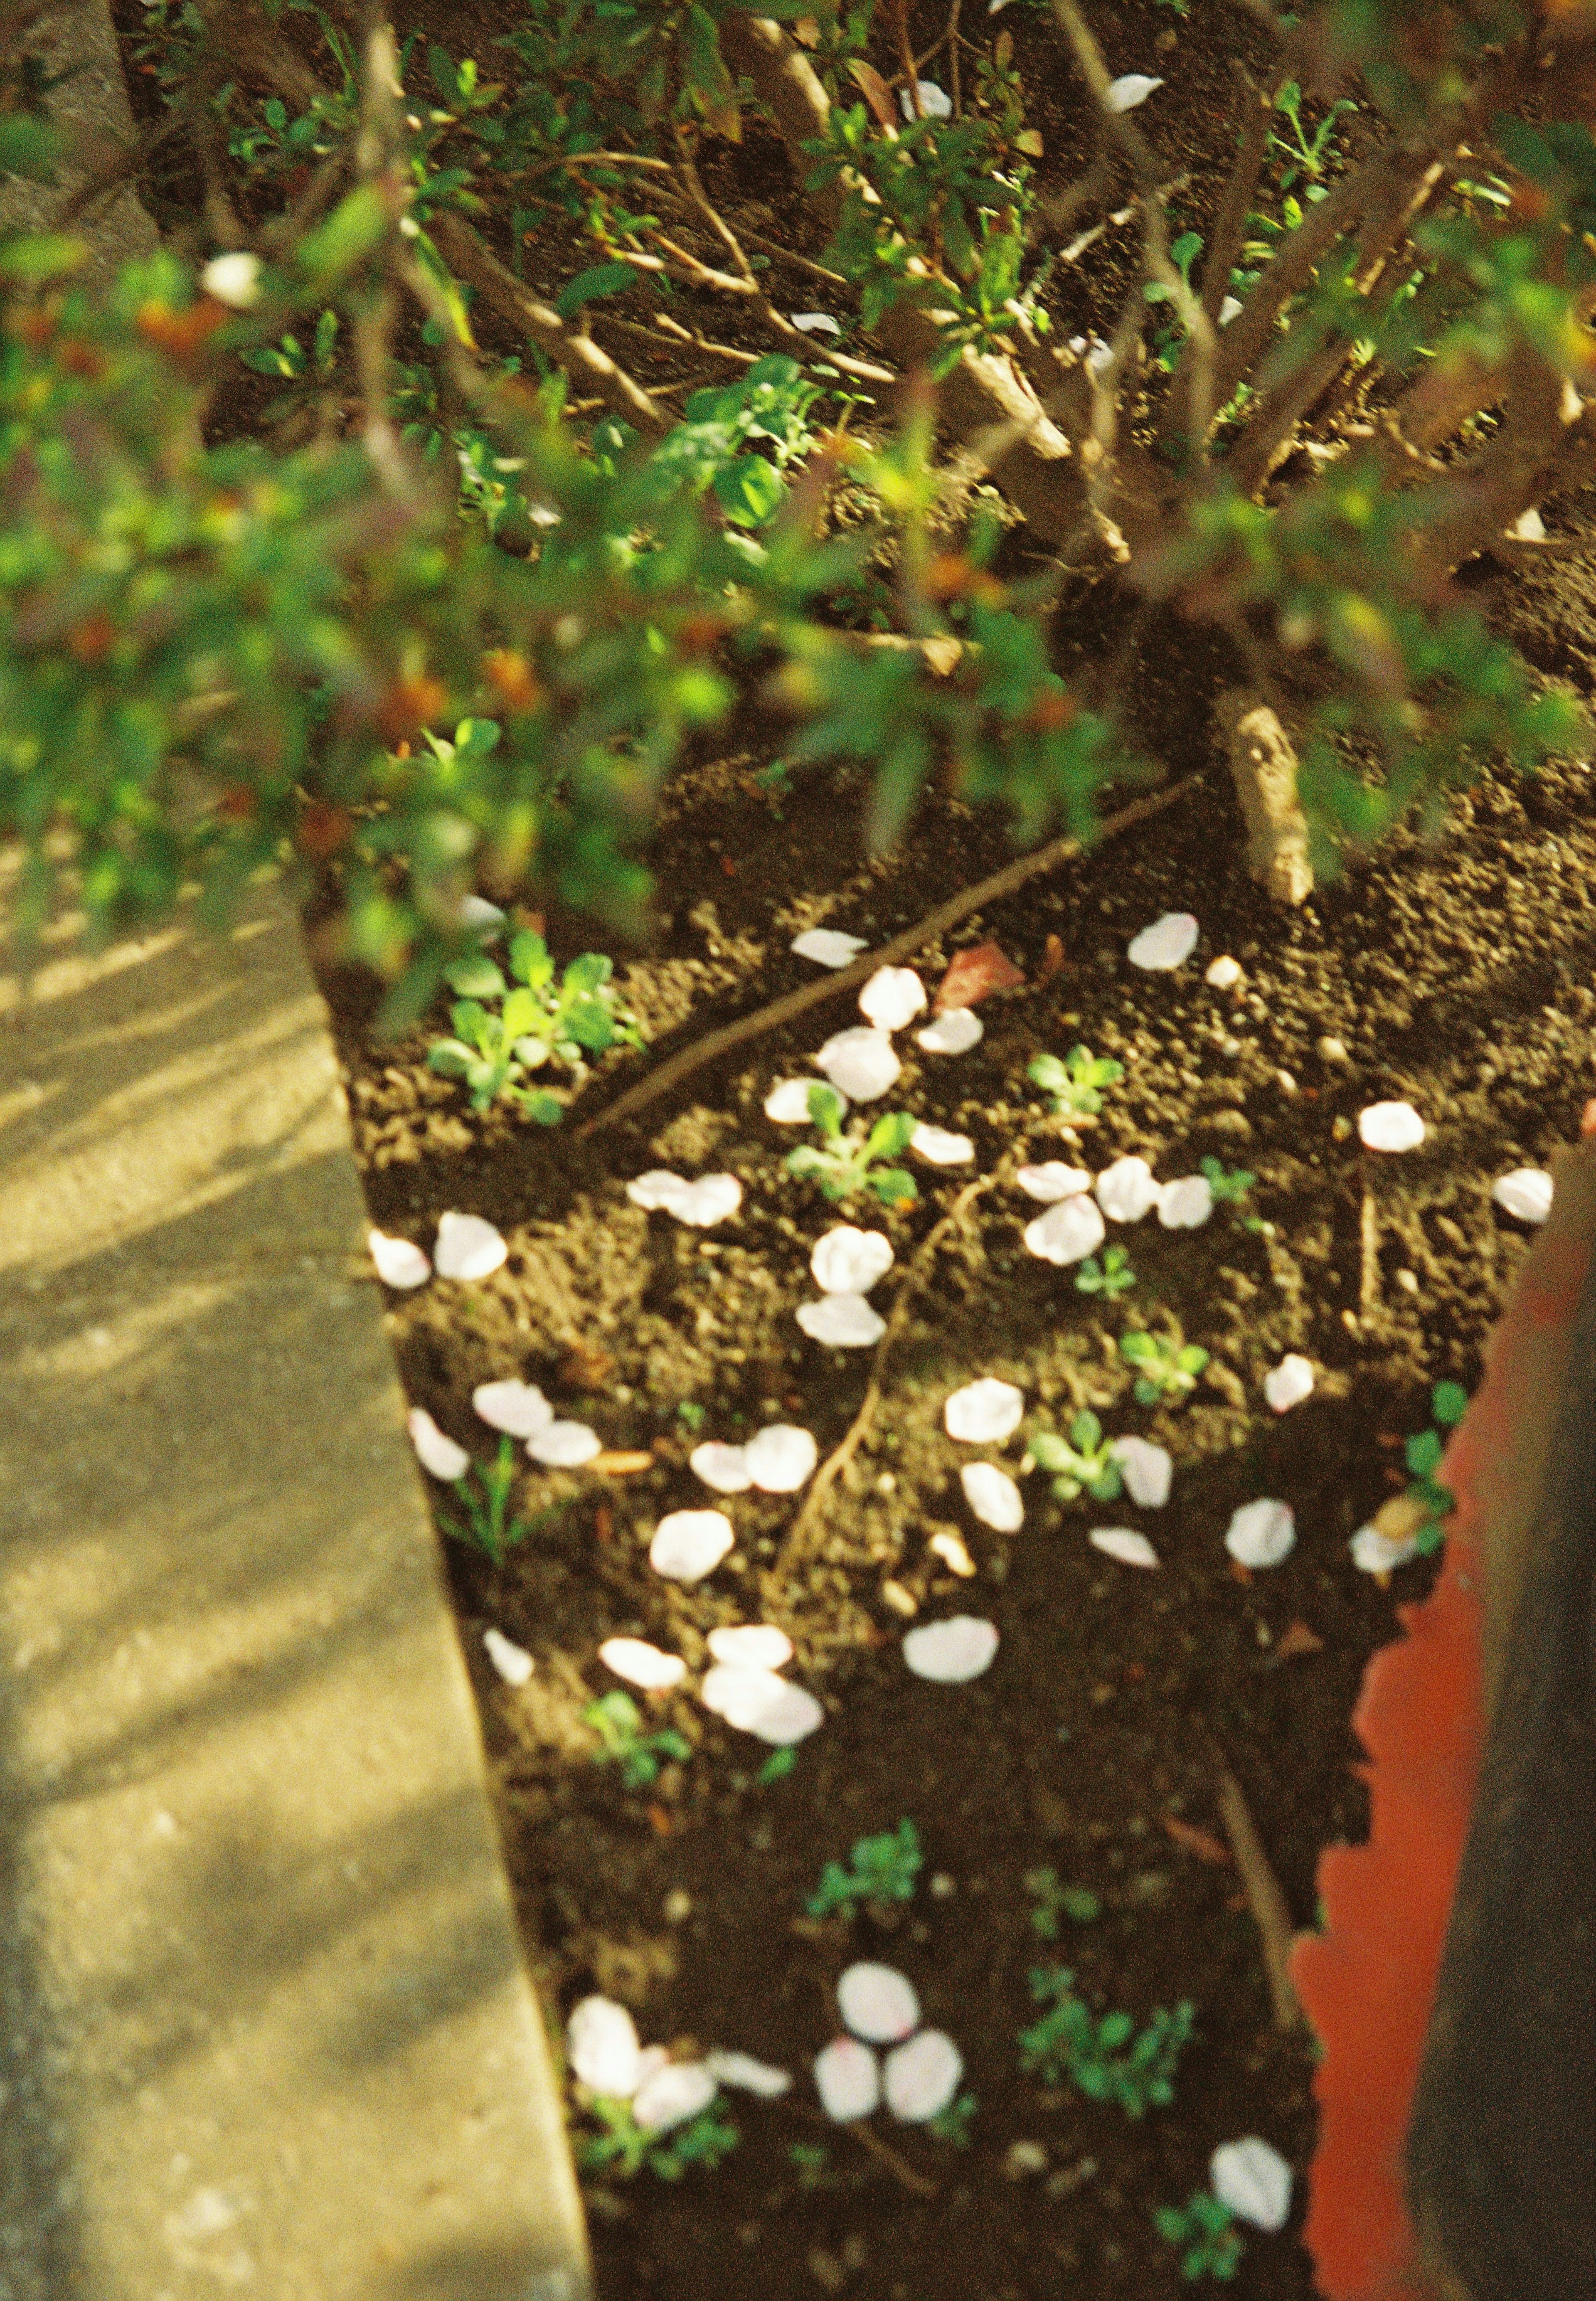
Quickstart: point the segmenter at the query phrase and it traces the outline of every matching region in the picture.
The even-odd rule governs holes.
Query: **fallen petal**
[[[480,1217],[449,1211],[440,1217],[433,1259],[439,1276],[464,1282],[483,1278],[503,1265],[507,1256],[507,1244],[495,1226]]]
[[[691,1584],[709,1574],[731,1548],[736,1538],[731,1523],[722,1511],[707,1510],[676,1510],[659,1521],[650,1544],[649,1560],[655,1570],[665,1577]]]
[[[1095,1197],[1104,1214],[1117,1223],[1139,1222],[1157,1203],[1162,1193],[1145,1159],[1129,1155],[1115,1161],[1097,1177],[1094,1186]]]
[[[889,1033],[904,1027],[926,1008],[927,995],[922,979],[914,969],[888,966],[880,967],[861,990],[858,1002],[862,1012],[876,1029]]]
[[[380,1277],[385,1284],[397,1289],[409,1290],[423,1284],[430,1276],[432,1265],[423,1251],[408,1240],[389,1236],[373,1228],[368,1232],[368,1246]]]
[[[956,952],[935,994],[934,1009],[937,1014],[970,1008],[994,992],[1024,986],[1024,973],[1010,960],[995,941],[988,941]]]
[[[950,96],[937,85],[922,80],[917,83],[922,115],[928,118],[940,119],[951,116],[952,104]],[[915,117],[913,101],[907,88],[899,92],[900,105],[906,121]]]
[[[1237,1562],[1250,1569],[1270,1568],[1281,1562],[1295,1544],[1294,1513],[1289,1505],[1277,1500],[1263,1499],[1240,1508],[1233,1513],[1225,1538],[1225,1547]]]
[[[639,2126],[650,2132],[664,2132],[698,2116],[709,2105],[718,2089],[717,2081],[703,2063],[670,2063],[643,2080],[632,2100],[633,2113]]]
[[[861,1294],[845,1291],[825,1294],[819,1302],[799,1305],[795,1315],[803,1331],[818,1343],[839,1348],[865,1347],[875,1343],[885,1331],[885,1322]]]
[[[952,2102],[964,2071],[963,2058],[951,2038],[940,2030],[925,2029],[888,2054],[884,2067],[884,2092],[889,2107],[901,2121],[924,2122],[939,2115]]]
[[[823,1722],[823,1709],[813,1694],[767,1669],[717,1662],[706,1675],[699,1694],[705,1706],[738,1730],[748,1732],[772,1746],[788,1747],[804,1739]]]
[[[1551,1176],[1542,1170],[1526,1167],[1514,1170],[1500,1178],[1492,1186],[1492,1197],[1511,1217],[1537,1225],[1548,1219],[1552,1201],[1553,1187]]]
[[[539,1387],[516,1380],[503,1380],[477,1385],[472,1394],[474,1411],[491,1427],[517,1438],[531,1438],[548,1430],[555,1419],[555,1410]]]
[[[1258,2137],[1249,2136],[1216,2149],[1210,2162],[1210,2176],[1215,2194],[1237,2217],[1268,2231],[1278,2231],[1289,2218],[1292,2187],[1292,2171],[1282,2155]]]
[[[815,1064],[831,1084],[855,1101],[871,1101],[884,1094],[900,1075],[901,1064],[886,1033],[860,1025],[835,1033],[815,1057]]]
[[[1127,956],[1131,963],[1147,971],[1165,971],[1181,966],[1195,947],[1199,934],[1199,924],[1193,914],[1166,913],[1141,932],[1128,945]]]
[[[1040,1165],[1024,1167],[1018,1170],[1015,1179],[1020,1188],[1032,1197],[1044,1203],[1051,1204],[1090,1190],[1093,1177],[1087,1170],[1075,1168],[1062,1161],[1053,1160]]]
[[[817,1444],[810,1431],[791,1426],[779,1425],[764,1427],[744,1449],[746,1465],[752,1485],[762,1492],[778,1494],[796,1492],[814,1472],[818,1458]]]
[[[1161,1226],[1169,1228],[1201,1226],[1212,1216],[1214,1202],[1211,1185],[1206,1176],[1198,1175],[1178,1178],[1163,1186],[1158,1197],[1158,1217]]]
[[[686,1673],[687,1664],[681,1656],[665,1653],[643,1639],[620,1636],[606,1640],[598,1648],[598,1659],[605,1666],[627,1682],[648,1691],[664,1689],[677,1686]]]
[[[1108,85],[1106,94],[1107,107],[1115,112],[1122,113],[1137,107],[1166,82],[1162,78],[1136,74],[1122,75]]]
[[[1400,1152],[1415,1149],[1425,1141],[1426,1130],[1423,1120],[1412,1105],[1405,1101],[1385,1101],[1366,1108],[1358,1119],[1358,1136],[1366,1148],[1385,1152]]]
[[[948,1436],[968,1443],[1003,1443],[1017,1428],[1024,1412],[1024,1393],[1013,1385],[991,1376],[967,1385],[949,1395],[945,1403],[944,1422]]]
[[[407,1428],[416,1453],[424,1468],[439,1480],[448,1483],[464,1477],[471,1463],[470,1454],[441,1431],[426,1410],[413,1407],[407,1414]]]
[[[892,1265],[895,1258],[891,1244],[883,1234],[861,1230],[854,1226],[838,1226],[822,1236],[811,1252],[810,1266],[814,1278],[823,1293],[866,1294]]]
[[[472,892],[462,898],[456,915],[458,924],[473,933],[480,942],[494,941],[507,923],[506,914],[501,908]]]
[[[870,2047],[849,2037],[835,2039],[816,2056],[814,2065],[815,2080],[823,2108],[834,2121],[844,2123],[869,2115],[879,2106],[881,2096],[880,2069],[876,2054]]]
[[[725,1494],[747,1491],[753,1483],[748,1466],[745,1447],[717,1442],[706,1442],[694,1449],[689,1456],[689,1466],[697,1476],[714,1491]]]
[[[976,1568],[965,1544],[959,1536],[950,1529],[943,1528],[931,1537],[927,1548],[941,1560],[957,1576],[967,1578],[974,1575]]]
[[[1365,1524],[1350,1539],[1349,1546],[1355,1565],[1362,1571],[1371,1574],[1388,1573],[1418,1555],[1416,1537],[1390,1539],[1372,1524]]]
[[[524,1685],[531,1677],[535,1667],[532,1656],[524,1649],[511,1640],[495,1627],[488,1627],[483,1634],[483,1644],[497,1672],[506,1682],[514,1686]]]
[[[974,1147],[971,1139],[920,1121],[916,1125],[909,1145],[915,1155],[934,1165],[948,1165],[966,1163],[974,1158]]]
[[[765,2099],[776,2098],[789,2091],[793,2082],[790,2073],[740,2051],[714,2049],[706,2054],[703,2065],[721,2086],[746,2091]]]
[[[915,1676],[936,1684],[965,1684],[985,1672],[990,1665],[999,1645],[999,1631],[990,1621],[961,1615],[920,1626],[906,1634],[902,1642],[905,1662]]]
[[[1022,1237],[1028,1251],[1061,1268],[1078,1261],[1095,1251],[1105,1237],[1104,1217],[1090,1196],[1075,1193],[1060,1200],[1025,1226]]]
[[[683,1223],[698,1227],[711,1227],[736,1213],[742,1197],[741,1184],[734,1176],[723,1174],[704,1176],[691,1185],[683,1200],[673,1210]]]
[[[817,928],[806,931],[795,938],[790,946],[793,952],[832,969],[838,969],[848,964],[867,947],[865,939],[830,928]]]
[[[1110,1456],[1120,1464],[1124,1485],[1132,1501],[1140,1507],[1161,1508],[1167,1503],[1173,1477],[1173,1460],[1166,1448],[1130,1435],[1114,1441],[1109,1449]]]
[[[839,336],[841,331],[840,324],[831,314],[820,312],[790,314],[790,324],[803,331]],[[815,956],[811,950],[802,955]],[[824,933],[824,930],[814,931]]]
[[[808,1102],[811,1088],[820,1083],[811,1078],[781,1081],[773,1085],[764,1103],[765,1115],[781,1125],[807,1125],[812,1123]],[[840,1116],[845,1114],[849,1099],[833,1087],[841,1106]]]
[[[709,1632],[706,1644],[714,1661],[740,1668],[776,1671],[792,1658],[793,1647],[786,1634],[774,1625],[749,1624],[721,1627]]]
[[[247,310],[257,303],[261,296],[260,273],[262,267],[260,255],[249,251],[233,251],[213,257],[202,268],[198,281],[205,293],[233,309]]]
[[[573,2075],[595,2094],[605,2097],[630,2099],[639,2083],[640,2046],[633,2019],[628,2008],[601,1995],[592,1995],[581,2000],[572,2011],[566,2024],[566,2055]]]
[[[984,1027],[979,1017],[969,1008],[954,1008],[940,1015],[928,1025],[915,1034],[916,1044],[925,1050],[942,1055],[955,1055],[966,1051],[982,1038]]]
[[[1243,307],[1242,302],[1233,295],[1226,295],[1222,300],[1217,315],[1217,322],[1222,327],[1228,325],[1235,317],[1239,316]]]
[[[999,1532],[1016,1532],[1024,1522],[1024,1502],[1015,1481],[995,1465],[979,1462],[965,1465],[961,1470],[961,1481],[965,1499],[973,1516],[981,1522]]]
[[[572,1420],[554,1420],[547,1427],[527,1441],[526,1451],[531,1458],[546,1467],[569,1468],[587,1464],[603,1451],[601,1439],[589,1427]]]
[[[1311,1362],[1300,1354],[1290,1353],[1264,1376],[1262,1387],[1266,1402],[1276,1414],[1283,1413],[1312,1394],[1315,1385],[1315,1375]]]
[[[691,1187],[685,1178],[666,1170],[651,1170],[626,1184],[626,1195],[631,1202],[648,1210],[664,1209],[675,1212],[687,1198]]]
[[[1157,1554],[1149,1540],[1139,1532],[1125,1528],[1094,1528],[1090,1533],[1088,1541],[1100,1551],[1124,1563],[1139,1568],[1156,1569],[1161,1564]]]
[[[896,1970],[883,1964],[866,1961],[849,1965],[836,1983],[839,2007],[847,2028],[856,2037],[873,2044],[898,2042],[908,2037],[919,2027],[920,2007],[917,1995],[909,1980]]]

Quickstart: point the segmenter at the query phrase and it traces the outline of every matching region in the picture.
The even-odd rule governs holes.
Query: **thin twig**
[[[899,54],[907,79],[912,111],[912,117],[917,121],[924,117],[920,96],[918,76],[915,67],[908,26],[907,0],[894,0],[894,21]]]
[[[1270,1864],[1239,1784],[1222,1760],[1219,1768],[1218,1797],[1220,1810],[1250,1910],[1259,1932],[1266,1970],[1278,2029],[1288,2032],[1304,2022],[1302,2009],[1291,1977],[1290,1961],[1294,1934],[1288,1904]]]
[[[1082,851],[1080,840],[1067,835],[1056,840],[951,898],[878,950],[819,982],[806,985],[714,1032],[673,1056],[576,1131],[579,1142],[648,1106],[701,1067],[733,1049],[775,1029],[842,992],[862,985],[879,966],[905,959],[971,914],[1007,896],[1032,877],[1075,858]],[[1093,849],[1191,793],[1198,787],[1198,777],[1189,776],[1127,807],[1100,826]]]
[[[831,285],[847,288],[850,284],[845,278],[812,259],[744,227],[741,237],[750,245],[792,266],[802,270]]]
[[[940,2193],[936,2183],[913,2167],[891,2146],[862,2121],[851,2121],[846,2127],[868,2152],[890,2171],[902,2186],[922,2198],[933,2198]]]
[[[1380,1233],[1377,1209],[1373,1195],[1366,1190],[1361,1200],[1359,1229],[1360,1251],[1359,1316],[1367,1317],[1379,1307],[1381,1273],[1379,1258]]]

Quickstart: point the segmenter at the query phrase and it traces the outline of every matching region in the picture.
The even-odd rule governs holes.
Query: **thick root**
[[[1294,748],[1274,710],[1249,691],[1237,689],[1220,695],[1214,707],[1216,723],[1225,748],[1247,828],[1250,874],[1276,899],[1295,906],[1313,891],[1314,882],[1308,854],[1308,825],[1298,796],[1298,763]]]

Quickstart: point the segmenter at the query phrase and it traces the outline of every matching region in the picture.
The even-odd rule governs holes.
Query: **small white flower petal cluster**
[[[596,1994],[581,2000],[572,2011],[566,2026],[567,2060],[573,2074],[595,2096],[630,2101],[638,2126],[649,2132],[663,2133],[699,2115],[714,2100],[721,2080],[708,2061],[673,2062],[664,2046],[641,2047],[631,2012],[614,2001]]]
[[[734,1214],[741,1203],[741,1184],[735,1176],[726,1174],[705,1176],[693,1182],[666,1170],[651,1170],[626,1184],[626,1196],[635,1204],[648,1210],[663,1209],[689,1226],[712,1227]]]
[[[959,2049],[942,2030],[919,2029],[920,2004],[912,1983],[894,1968],[863,1961],[846,1969],[837,1985],[839,2007],[849,2034],[834,2039],[815,2057],[815,2078],[823,2107],[834,2121],[847,2123],[873,2113],[884,2096],[891,2112],[901,2122],[927,2122],[949,2105],[955,2096],[965,2069]],[[891,2045],[883,2064],[873,2049],[876,2045]]]
[[[840,1225],[823,1235],[811,1252],[811,1270],[823,1295],[821,1302],[801,1304],[795,1314],[802,1330],[816,1342],[840,1348],[869,1347],[885,1333],[885,1322],[865,1299],[868,1291],[891,1267],[894,1258],[890,1243],[882,1234],[860,1230],[854,1226]]]

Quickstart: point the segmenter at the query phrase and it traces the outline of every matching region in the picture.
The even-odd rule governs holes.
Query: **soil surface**
[[[519,1376],[647,1469],[518,1472],[514,1506],[537,1524],[500,1568],[457,1541],[445,1548],[490,1753],[521,1913],[552,2021],[595,1988],[632,2005],[645,2040],[741,2049],[795,2073],[785,2098],[726,2097],[740,2143],[715,2170],[589,2187],[604,2301],[1023,2300],[1185,2290],[1152,2213],[1204,2187],[1217,2144],[1260,2134],[1299,2174],[1286,2230],[1251,2231],[1235,2289],[1259,2301],[1308,2301],[1312,2269],[1297,2240],[1314,2138],[1311,2043],[1274,2025],[1259,1940],[1216,1802],[1222,1766],[1237,1777],[1297,1927],[1313,1924],[1317,1854],[1367,1828],[1349,1718],[1365,1661],[1434,1571],[1420,1560],[1381,1585],[1352,1566],[1348,1538],[1395,1489],[1437,1379],[1468,1386],[1526,1234],[1492,1203],[1492,1182],[1578,1134],[1596,1001],[1596,807],[1586,762],[1481,783],[1429,834],[1408,829],[1291,913],[1255,889],[1207,708],[1231,670],[1208,640],[1150,617],[1132,641],[1086,589],[1060,610],[1059,667],[1113,672],[1148,755],[1190,787],[1148,824],[1055,871],[915,958],[930,986],[958,947],[996,939],[1026,980],[981,1006],[982,1042],[944,1058],[898,1034],[903,1075],[882,1103],[971,1137],[971,1165],[916,1167],[912,1205],[835,1209],[783,1167],[796,1134],[764,1116],[765,1092],[858,1016],[850,993],[705,1069],[634,1124],[582,1128],[664,1056],[816,975],[789,942],[821,922],[880,943],[1009,857],[1000,825],[937,799],[885,863],[864,853],[860,782],[766,774],[780,735],[752,714],[677,778],[650,857],[661,892],[653,946],[616,958],[648,1046],[605,1057],[559,1130],[468,1108],[464,1091],[424,1067],[445,1010],[397,1042],[372,1035],[380,987],[355,973],[325,974],[373,1224],[430,1249],[447,1209],[497,1224],[510,1254],[488,1280],[390,1294],[388,1318],[409,1397],[485,1464],[495,1443],[470,1404],[474,1385]],[[855,1422],[874,1355],[815,1345],[797,1326],[813,1243],[839,1219],[885,1231],[897,1257],[874,1301],[915,1287],[865,1436],[793,1554],[783,1546],[804,1496],[734,1496],[735,1551],[696,1587],[663,1581],[646,1550],[666,1511],[720,1505],[687,1466],[694,1443],[798,1422],[828,1455]],[[717,1625],[779,1622],[827,1715],[784,1779],[757,1781],[765,1748],[707,1714],[689,1690],[637,1699],[692,1753],[630,1795],[581,1713],[617,1682],[597,1660],[604,1638],[636,1635],[686,1657],[693,1686]],[[809,2063],[837,2030],[836,1976],[867,1955],[900,1966],[962,2053],[975,2108],[963,2145],[878,2116],[876,2146],[821,2113]],[[1136,1290],[1110,1305],[1024,1251],[1017,1164],[1058,1158],[1095,1169],[1133,1151],[1167,1180],[1211,1154],[1256,1177],[1247,1200],[1194,1231],[1126,1226]],[[1168,1507],[1056,1502],[1041,1473],[1024,1477],[1025,1524],[1000,1535],[971,1517],[957,1474],[969,1459],[1018,1464],[1024,1445],[960,1447],[942,1427],[947,1394],[983,1375],[1023,1387],[1029,1430],[1090,1409],[1174,1456]],[[1095,11],[1111,70],[1165,72],[1168,100],[1140,114],[1202,213],[1223,176],[1244,18],[1195,4]],[[1036,2016],[1027,1974],[1062,1962],[1094,2012],[1196,2008],[1172,2104],[1138,2120],[1024,2073],[1015,2037]],[[1583,574],[1567,568],[1485,594],[1538,665],[1590,695],[1596,638]],[[917,1892],[896,1917],[806,1918],[823,1864],[907,1816],[926,1853]],[[1082,146],[1080,96],[1039,13],[1015,6],[1007,23],[1058,176]],[[905,1669],[905,1628],[961,1611],[998,1626],[997,1660],[970,1685],[926,1685]],[[1125,1066],[1096,1124],[1067,1138],[1026,1068],[1079,1042]],[[1186,1404],[1137,1405],[1118,1338],[1143,1325],[1204,1345],[1212,1363]],[[625,1182],[655,1167],[739,1177],[740,1210],[706,1233],[629,1203]],[[706,170],[791,235],[792,189],[780,147],[758,132]],[[1223,1546],[1233,1510],[1264,1495],[1291,1505],[1297,1543],[1281,1565],[1249,1574]],[[503,11],[413,0],[396,21],[489,66]],[[1134,242],[1110,232],[1058,307],[1075,328],[1112,318]],[[1172,975],[1131,966],[1129,939],[1166,911],[1198,916],[1197,950]],[[1411,1100],[1429,1131],[1405,1156],[1361,1150],[1357,1113],[1387,1098]],[[1030,1872],[1095,1895],[1101,1914],[1040,1937]],[[1259,1383],[1288,1351],[1313,1361],[1314,1396],[1277,1418]],[[1088,1544],[1104,1523],[1145,1532],[1162,1564],[1139,1572]],[[525,1686],[502,1683],[482,1649],[496,1627],[535,1658]],[[170,159],[163,222],[197,211],[202,188]],[[223,430],[260,420],[253,378],[213,414]],[[590,925],[549,914],[560,960],[594,943]],[[974,1570],[957,1576],[929,1543],[951,1530]],[[648,381],[709,381],[664,353]],[[1244,972],[1222,991],[1203,972],[1227,952]],[[943,26],[912,8],[918,48]],[[307,15],[291,34],[322,65]]]

